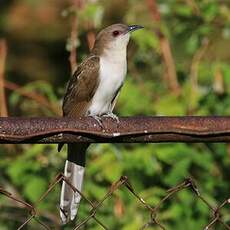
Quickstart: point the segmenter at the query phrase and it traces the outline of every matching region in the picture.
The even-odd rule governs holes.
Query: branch
[[[71,26],[70,39],[71,47],[69,59],[71,70],[72,75],[75,71],[77,67],[77,48],[78,30],[78,20],[77,11],[82,9],[83,7],[84,1],[80,0],[70,0],[72,6],[75,10],[74,14],[72,18]]]
[[[61,111],[60,106],[56,105],[56,104],[51,102],[44,96],[40,94],[35,92],[31,92],[26,89],[25,88],[20,86],[15,83],[8,81],[5,80],[4,82],[4,86],[5,88],[13,91],[16,92],[21,95],[28,98],[33,100],[35,101],[39,104],[46,107],[56,115],[60,115],[62,114]]]
[[[70,40],[71,42],[71,47],[69,59],[71,70],[72,75],[75,71],[77,66],[77,49],[76,51],[77,45],[78,30],[77,25],[77,18],[76,13],[73,17],[72,21],[71,30]]]
[[[0,106],[0,116],[2,116],[7,117],[8,115],[7,107],[6,102],[5,92],[4,87],[4,79],[5,65],[7,52],[7,48],[6,41],[4,39],[0,39]]]
[[[165,36],[161,28],[161,17],[156,0],[146,0],[146,3],[153,21],[157,24],[157,29],[156,27],[155,32],[160,42],[160,46],[163,60],[166,68],[166,78],[169,89],[170,89],[177,95],[178,95],[180,90],[180,86],[177,77],[176,69],[172,52],[168,38]]]
[[[77,119],[63,118],[18,118],[14,117],[4,118],[0,118],[0,143],[71,143],[75,142],[100,143],[108,143],[113,142],[117,143],[166,142],[230,142],[230,116],[222,117],[213,116],[203,117],[197,117],[186,117],[138,117],[120,118],[120,123],[118,124],[114,121],[108,118],[103,118],[103,124],[104,128],[103,130],[94,119],[89,117],[85,117]]]

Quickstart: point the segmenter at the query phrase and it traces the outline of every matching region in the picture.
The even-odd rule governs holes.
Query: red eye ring
[[[117,36],[121,33],[117,30],[113,31],[113,36]]]

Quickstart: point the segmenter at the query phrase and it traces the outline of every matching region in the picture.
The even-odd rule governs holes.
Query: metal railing
[[[138,142],[230,142],[230,117],[142,117],[120,118],[119,124],[110,119],[103,119],[103,129],[93,118],[81,118],[77,119],[61,118],[15,118],[9,117],[7,118],[0,118],[0,143],[48,143],[87,142],[92,143],[96,142],[100,143],[105,142],[127,142],[131,143]],[[196,198],[200,200],[207,206],[210,211],[210,222],[203,228],[206,230],[210,229],[218,223],[222,225],[225,229],[230,229],[229,223],[225,223],[220,210],[225,206],[230,204],[230,198],[220,202],[219,206],[213,207],[199,191],[197,186],[192,178],[188,178],[168,190],[165,195],[157,205],[153,206],[145,201],[138,193],[126,176],[122,176],[119,180],[113,183],[101,200],[97,202],[93,202],[75,188],[65,177],[61,172],[49,186],[47,190],[35,204],[30,204],[19,198],[13,195],[4,188],[0,187],[0,194],[6,197],[16,203],[20,203],[28,212],[28,217],[17,228],[22,229],[32,220],[34,220],[45,229],[50,229],[52,228],[38,218],[39,214],[36,209],[37,205],[44,201],[47,195],[60,183],[64,180],[71,187],[73,191],[80,193],[82,197],[91,207],[89,214],[80,221],[76,225],[73,229],[79,229],[85,225],[88,221],[93,219],[104,229],[110,229],[103,221],[98,219],[96,215],[98,210],[104,205],[105,200],[109,199],[114,193],[122,187],[125,187],[127,192],[133,194],[134,199],[149,212],[149,221],[143,224],[141,229],[145,229],[153,225],[157,226],[161,229],[165,229],[164,224],[159,221],[160,207],[172,197],[182,190],[189,189]]]
[[[14,117],[0,118],[0,143],[58,143],[62,142],[65,143],[69,142],[108,143],[112,142],[121,143],[139,143],[143,142],[147,143],[152,142],[230,142],[230,116],[226,117],[217,117],[212,116],[208,117],[198,117],[193,116],[189,117],[185,116],[186,117],[136,117],[120,118],[120,122],[118,123],[111,119],[103,119],[103,128],[92,118],[81,118],[77,119],[63,118],[16,118]]]

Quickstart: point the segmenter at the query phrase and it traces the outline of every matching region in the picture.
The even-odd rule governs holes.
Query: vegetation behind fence
[[[129,45],[128,64],[128,75],[117,104],[116,113],[121,116],[162,116],[179,116],[193,115],[206,116],[210,115],[229,116],[230,112],[229,19],[229,0],[201,0],[162,1],[150,0],[122,0],[90,1],[74,0],[52,1],[24,0],[20,1],[0,1],[0,116],[41,117],[56,116],[61,114],[61,99],[64,93],[64,87],[73,69],[87,54],[94,41],[96,31],[103,27],[120,21],[130,24],[141,24],[146,28],[134,34]],[[230,169],[230,148],[228,143],[198,143],[124,144],[94,144],[88,151],[85,183],[83,193],[91,201],[100,201],[107,192],[108,188],[123,175],[127,176],[136,193],[154,208],[166,194],[167,190],[182,182],[187,178],[194,178],[201,194],[213,208],[218,207],[229,198],[230,185],[229,181]],[[13,196],[34,206],[39,220],[48,225],[59,227],[58,203],[59,199],[59,185],[55,186],[51,193],[36,205],[40,197],[46,192],[50,182],[63,170],[66,153],[65,148],[61,153],[57,153],[57,147],[51,144],[41,145],[0,145],[0,184],[4,191],[10,192]],[[213,211],[190,189],[184,189],[163,203],[155,219],[167,229],[187,230],[202,229],[210,223],[214,217]],[[150,213],[123,184],[97,211],[96,217],[109,229],[136,229],[142,227],[151,220]],[[11,201],[4,195],[0,195],[0,229],[15,229],[29,217],[25,206],[15,207],[18,202]],[[79,211],[79,222],[88,216],[91,205],[84,201]],[[219,210],[223,215],[220,220],[229,225],[229,204]],[[91,218],[86,227],[96,229],[101,227]],[[37,229],[40,224],[33,218],[26,226]],[[212,229],[226,229],[218,220]],[[161,228],[155,224],[148,227],[154,229]],[[76,222],[69,229],[77,227]]]

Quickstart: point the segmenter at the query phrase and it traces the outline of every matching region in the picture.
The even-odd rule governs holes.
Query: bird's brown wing
[[[90,56],[81,63],[71,78],[67,86],[66,93],[64,97],[63,104],[63,116],[74,117],[85,116],[90,105],[92,99],[98,86],[99,80],[99,56]]]
[[[63,101],[63,116],[73,117],[78,117],[86,115],[92,99],[98,86],[99,80],[99,56],[91,56],[86,59],[80,64],[68,83]],[[60,143],[58,146],[58,153],[64,144]]]

